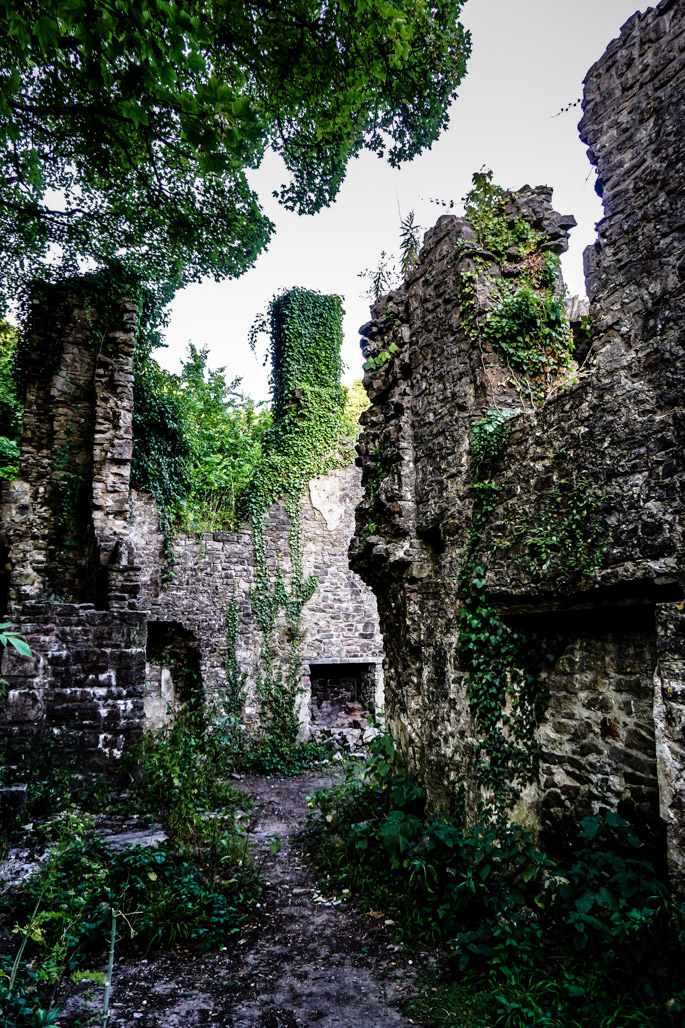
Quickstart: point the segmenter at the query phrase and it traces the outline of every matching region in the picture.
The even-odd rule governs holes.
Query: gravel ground
[[[415,963],[393,944],[393,925],[358,913],[352,905],[318,893],[316,874],[299,842],[305,816],[307,795],[326,784],[326,779],[311,773],[296,778],[274,779],[251,776],[238,783],[257,803],[253,812],[252,835],[256,858],[268,885],[264,902],[238,938],[222,951],[199,956],[182,950],[153,955],[146,959],[115,961],[110,1025],[141,1028],[187,1028],[216,1025],[238,1028],[392,1028],[416,1023],[402,1013],[402,1003],[415,992]],[[85,1024],[89,1006],[94,1019],[101,1006],[101,989],[89,1002],[82,990],[62,1000],[61,1025]],[[281,847],[273,854],[271,844],[278,836]]]

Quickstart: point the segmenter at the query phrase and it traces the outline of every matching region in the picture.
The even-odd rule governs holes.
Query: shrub
[[[681,969],[685,936],[685,905],[676,899],[648,861],[641,858],[639,841],[625,820],[610,811],[605,818],[584,818],[571,854],[559,865],[536,847],[527,831],[516,824],[464,827],[459,819],[425,811],[423,790],[407,774],[386,735],[373,742],[367,765],[350,762],[336,787],[313,796],[309,840],[315,856],[333,885],[346,887],[378,909],[390,912],[408,944],[445,943],[452,955],[449,988],[462,1004],[467,994],[480,994],[494,1024],[520,1028],[573,1024],[583,1026],[634,1024],[672,1024],[685,1007],[685,978]],[[579,1016],[578,1022],[559,1019],[564,1008]],[[438,1019],[437,1023],[458,1025],[482,1022]],[[536,998],[523,1002],[527,979]],[[624,1020],[609,1019],[618,1011]]]

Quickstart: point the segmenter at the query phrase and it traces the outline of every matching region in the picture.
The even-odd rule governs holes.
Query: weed
[[[437,1026],[491,1025],[506,1028],[579,1028],[678,1025],[685,1010],[685,978],[682,971],[685,904],[675,898],[640,852],[640,843],[626,821],[613,812],[603,818],[586,818],[579,827],[576,845],[559,864],[538,849],[523,827],[498,823],[465,828],[459,820],[424,810],[424,792],[407,774],[386,735],[376,738],[366,766],[350,760],[337,787],[313,796],[309,845],[333,888],[349,888],[364,906],[390,913],[407,944],[445,943],[451,952],[446,978],[434,981],[413,1009]]]
[[[28,809],[34,812],[54,804],[63,812],[35,823],[31,836],[50,854],[38,872],[22,885],[7,891],[0,902],[0,926],[13,924],[19,941],[14,957],[0,960],[0,1006],[8,1011],[9,1023],[35,1028],[54,1015],[47,998],[64,976],[86,972],[92,977],[92,966],[113,950],[113,923],[118,924],[117,952],[146,952],[151,949],[179,945],[203,951],[217,946],[238,930],[261,893],[244,826],[249,800],[228,782],[234,752],[197,709],[184,711],[164,737],[147,739],[138,757],[135,782],[136,800],[129,798],[129,811],[152,812],[162,820],[169,841],[158,848],[131,847],[118,852],[95,830],[95,819],[74,805],[90,795],[100,807],[106,790],[99,793],[67,768],[58,768],[29,788]]]

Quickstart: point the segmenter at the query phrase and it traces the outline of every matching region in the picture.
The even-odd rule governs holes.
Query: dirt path
[[[392,945],[392,928],[357,914],[349,904],[320,901],[315,873],[298,842],[306,814],[306,796],[326,782],[310,774],[293,779],[248,778],[239,784],[256,801],[252,831],[256,855],[268,886],[264,905],[236,942],[221,952],[199,956],[184,953],[162,954],[148,960],[121,962],[113,977],[113,1025],[147,1028],[192,1028],[209,1025],[243,1028],[391,1028],[413,1023],[398,1008],[413,990],[415,966]],[[270,844],[277,835],[281,841],[280,849],[272,854]]]

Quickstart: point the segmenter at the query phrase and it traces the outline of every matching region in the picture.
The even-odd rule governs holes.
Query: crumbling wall
[[[64,325],[57,324],[55,311],[41,306],[35,298],[24,363],[25,405],[19,476],[12,482],[4,483],[0,511],[2,534],[10,565],[8,607],[12,612],[25,602],[35,602],[50,596],[63,600],[106,605],[107,569],[118,541],[125,537],[132,444],[133,377],[132,370],[137,308],[124,298],[114,303],[105,324],[100,324],[97,312],[76,294],[67,296],[70,314]]]
[[[133,383],[132,364],[137,316],[135,304],[115,297],[104,322],[71,282],[50,308],[35,297],[24,359],[25,407],[19,476],[4,484],[0,504],[0,541],[7,556],[8,594],[2,599],[14,625],[22,631],[35,656],[29,661],[8,650],[2,654],[1,673],[7,683],[7,700],[3,716],[10,742],[24,747],[32,736],[41,735],[36,751],[47,759],[54,749],[87,765],[103,765],[119,758],[131,741],[142,733],[145,672],[146,615],[136,607],[138,584],[131,553],[126,547],[132,433]]]
[[[255,555],[249,523],[234,532],[216,532],[200,536],[181,534],[173,542],[173,578],[163,585],[165,565],[155,503],[148,495],[134,493],[129,538],[134,547],[141,577],[140,602],[153,622],[176,622],[194,634],[198,644],[203,688],[209,697],[221,692],[225,681],[224,662],[227,656],[226,613],[234,596],[239,606],[240,620],[237,655],[241,668],[248,673],[247,721],[255,721],[258,715],[254,684],[259,658],[261,638],[248,595],[255,582]],[[317,590],[303,609],[303,693],[299,704],[304,736],[309,732],[309,665],[314,664],[367,664],[376,666],[380,678],[383,653],[375,599],[370,589],[348,567],[347,551],[354,526],[354,509],[361,496],[359,470],[351,466],[310,481],[301,501],[301,533],[305,575],[314,574],[318,580]],[[289,536],[291,525],[283,502],[269,507],[264,518],[268,565],[274,577],[279,567],[287,577],[290,569]],[[157,691],[157,670],[149,668],[148,690]]]
[[[605,211],[595,247],[586,251],[586,275],[596,339],[596,362],[627,379],[643,378],[653,397],[651,430],[645,433],[645,453],[631,449],[629,459],[643,459],[633,474],[651,481],[650,496],[635,496],[631,506],[640,510],[641,549],[667,581],[676,579],[681,587],[676,602],[656,605],[657,661],[654,678],[654,713],[661,816],[668,829],[668,856],[675,878],[685,884],[685,618],[681,601],[683,578],[683,484],[685,477],[684,338],[685,229],[682,216],[683,178],[685,174],[685,24],[681,2],[664,0],[655,9],[632,17],[586,77],[581,134],[596,168]],[[627,533],[635,530],[628,518]]]
[[[586,254],[593,345],[583,372],[541,402],[525,403],[505,364],[467,320],[475,286],[476,303],[487,309],[498,277],[519,275],[522,257],[512,252],[498,269],[477,247],[473,227],[461,218],[442,217],[426,237],[418,266],[402,288],[377,305],[363,333],[364,356],[374,359],[365,381],[371,400],[359,449],[366,493],[351,550],[352,564],[376,591],[387,654],[386,701],[391,730],[436,805],[462,806],[471,818],[488,797],[477,769],[484,741],[475,717],[461,632],[475,545],[481,562],[476,589],[505,627],[546,641],[550,666],[539,674],[551,697],[534,737],[541,750],[539,768],[513,813],[557,840],[565,822],[609,807],[653,828],[659,810],[666,829],[673,878],[685,881],[685,778],[683,654],[683,284],[685,261],[680,205],[684,187],[683,40],[682,5],[666,0],[659,7],[631,18],[586,79],[582,133],[597,169],[605,210],[596,245]],[[519,411],[506,424],[502,447],[486,471],[496,499],[484,520],[472,447],[472,427],[490,410]],[[554,251],[563,249],[569,220],[553,215],[547,191],[526,188],[510,200]]]
[[[256,718],[254,680],[261,642],[249,599],[256,563],[249,524],[235,532],[175,538],[171,582],[162,585],[170,569],[164,556],[156,506],[150,495],[128,493],[132,453],[133,359],[137,327],[137,306],[125,299],[101,296],[102,311],[91,305],[76,280],[36,293],[24,352],[25,410],[19,476],[4,485],[0,505],[0,545],[8,563],[6,609],[35,654],[31,662],[3,652],[1,669],[9,690],[3,716],[9,737],[18,743],[42,732],[41,744],[76,753],[84,764],[99,765],[116,758],[146,727],[162,728],[184,702],[202,702],[220,692],[225,681],[226,612],[234,596],[239,604],[241,621],[237,655],[248,676],[248,720]],[[309,664],[351,663],[371,668],[380,684],[382,654],[374,595],[347,567],[347,552],[360,485],[357,469],[348,468],[309,483],[302,505],[302,537],[305,574],[316,574],[320,585],[304,611],[305,636],[301,709],[304,737],[309,732]],[[275,504],[265,514],[268,564],[288,575],[290,522],[283,504]]]

